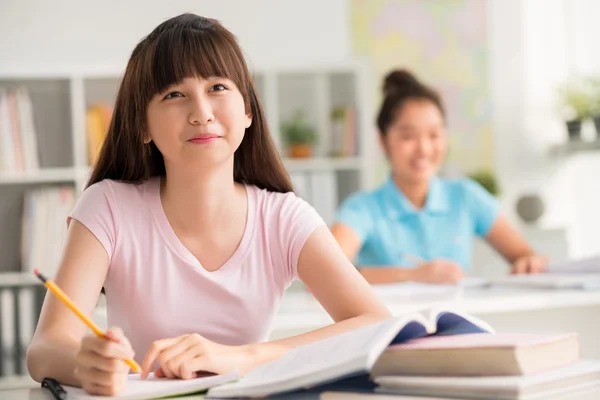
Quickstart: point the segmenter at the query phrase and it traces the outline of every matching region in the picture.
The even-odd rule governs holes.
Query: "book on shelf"
[[[335,171],[300,171],[289,174],[296,194],[308,202],[323,219],[328,225],[333,222],[338,205],[337,190],[337,181]]]
[[[357,112],[353,105],[335,107],[331,113],[331,142],[329,152],[331,157],[350,157],[359,155],[357,128]]]
[[[62,185],[35,188],[27,190],[24,196],[24,207],[22,219],[21,249],[22,271],[31,272],[37,268],[43,273],[53,277],[59,265],[67,230],[66,222],[68,214],[75,205],[75,194],[72,186]]]
[[[39,169],[39,159],[37,139],[37,134],[35,126],[31,97],[26,87],[19,86],[14,88],[0,88],[0,171],[11,172],[18,172],[28,170]]]
[[[112,114],[112,108],[105,104],[95,104],[87,108],[86,115],[86,125],[87,147],[88,159],[90,165],[95,165],[100,151],[108,132]]]

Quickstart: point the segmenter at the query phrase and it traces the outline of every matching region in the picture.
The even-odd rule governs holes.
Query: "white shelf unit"
[[[251,69],[257,91],[263,105],[273,138],[300,195],[304,196],[330,223],[334,210],[344,198],[355,191],[370,188],[372,172],[370,159],[376,142],[370,96],[372,89],[368,79],[371,74],[367,63],[361,60],[353,60],[348,62],[325,65],[302,65],[291,67],[275,67]],[[124,68],[100,68],[68,71],[0,70],[0,88],[26,86],[31,96],[38,143],[40,169],[15,172],[0,171],[0,272],[20,271],[20,244],[24,193],[31,188],[63,184],[72,185],[78,195],[84,188],[91,169],[88,164],[86,134],[86,109],[94,103],[101,102],[112,106]],[[313,157],[305,159],[288,158],[280,136],[280,125],[294,114],[297,109],[301,109],[319,134],[319,143],[314,149]],[[356,140],[358,152],[347,157],[327,157],[332,130],[329,116],[333,106],[353,106],[357,111]]]

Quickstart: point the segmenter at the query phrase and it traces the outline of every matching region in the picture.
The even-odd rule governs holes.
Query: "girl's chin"
[[[431,170],[414,170],[409,173],[410,174],[405,175],[408,179],[414,183],[420,183],[425,182],[429,180],[434,176],[434,172]]]

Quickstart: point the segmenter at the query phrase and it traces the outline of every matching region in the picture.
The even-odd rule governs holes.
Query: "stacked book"
[[[373,367],[371,375],[378,386],[377,391],[383,393],[486,399],[522,399],[562,395],[578,389],[597,387],[600,383],[600,365],[596,362],[581,361],[578,334],[492,334],[480,333],[445,336],[435,336],[420,338],[388,347]]]
[[[30,96],[26,88],[22,87],[18,87],[13,89],[8,89],[0,88],[0,171],[9,172],[14,172],[27,170],[31,170],[39,168],[39,160],[37,138],[33,115],[33,108]]]

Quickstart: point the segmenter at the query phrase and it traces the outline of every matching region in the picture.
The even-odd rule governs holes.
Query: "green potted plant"
[[[304,114],[301,110],[298,110],[290,120],[283,123],[281,127],[282,138],[288,149],[289,156],[293,158],[304,158],[311,157],[313,147],[318,141],[318,136],[316,131],[308,122]]]
[[[581,137],[581,127],[583,120],[592,117],[593,103],[592,87],[587,80],[579,80],[579,79],[562,85],[559,90],[559,96],[566,123],[568,134],[570,140],[579,140]]]
[[[480,170],[469,175],[469,178],[477,182],[484,188],[492,195],[496,197],[499,195],[500,191],[499,186],[497,180],[495,176],[491,171],[485,170]]]

